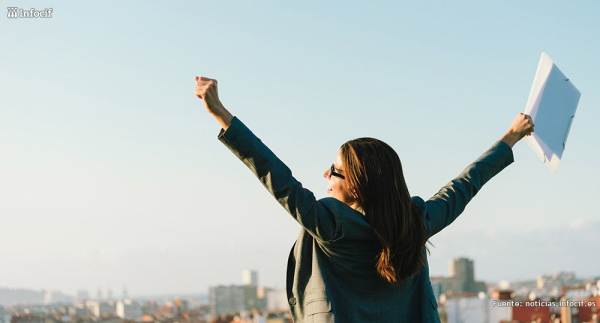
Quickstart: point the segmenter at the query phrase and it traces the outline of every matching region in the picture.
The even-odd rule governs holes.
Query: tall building
[[[435,286],[434,291],[436,298],[439,297],[440,293],[447,293],[451,292],[455,294],[466,293],[470,293],[487,292],[487,287],[485,283],[480,281],[475,281],[474,268],[474,262],[467,258],[458,258],[451,261],[450,266],[450,277],[431,277],[432,286]]]
[[[242,284],[245,285],[251,285],[258,286],[258,275],[257,271],[247,269],[242,271]]]
[[[452,261],[450,265],[450,276],[453,277],[456,285],[460,291],[458,292],[476,292],[475,282],[474,277],[474,265],[472,260],[465,258],[457,258]]]
[[[246,311],[250,311],[254,309],[258,309],[257,310],[261,309],[261,305],[259,303],[258,293],[256,285],[245,285],[243,286],[244,290],[244,307]]]

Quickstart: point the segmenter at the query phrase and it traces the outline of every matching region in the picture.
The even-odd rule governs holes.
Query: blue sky
[[[132,295],[173,292],[206,292],[209,285],[241,282],[241,269],[258,269],[260,283],[284,288],[287,255],[300,229],[239,160],[216,139],[220,128],[193,93],[195,75],[218,78],[221,101],[291,168],[295,177],[320,198],[326,196],[326,182],[321,175],[345,141],[364,136],[379,138],[395,148],[402,160],[410,193],[427,199],[502,136],[516,114],[524,110],[541,52],[546,51],[582,94],[559,171],[554,175],[523,141],[514,148],[515,162],[487,184],[454,224],[435,237],[429,262],[431,275],[447,275],[449,260],[462,256],[474,258],[477,280],[528,279],[559,270],[572,270],[581,276],[600,275],[600,262],[590,256],[600,241],[597,234],[600,221],[594,202],[600,177],[597,167],[598,112],[600,3],[592,0],[574,3],[546,1],[458,2],[316,2],[238,1],[161,3],[102,1],[74,3],[39,1],[4,1],[5,5],[39,9],[53,7],[52,19],[0,19],[0,137],[0,260],[0,286],[58,290],[73,293],[77,290],[127,286]]]

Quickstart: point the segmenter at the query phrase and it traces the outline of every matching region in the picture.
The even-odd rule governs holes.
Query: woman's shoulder
[[[421,215],[425,215],[426,211],[426,207],[425,202],[421,197],[417,196],[413,196],[412,198],[411,196],[412,204],[412,212],[416,212]]]
[[[414,206],[415,206],[422,211],[426,210],[425,209],[425,202],[421,197],[417,196],[412,196],[411,199]]]

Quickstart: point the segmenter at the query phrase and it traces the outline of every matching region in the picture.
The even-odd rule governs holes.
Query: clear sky
[[[516,114],[524,110],[540,55],[545,50],[582,93],[559,172],[552,173],[523,140],[514,147],[515,162],[485,186],[454,224],[434,238],[429,259],[431,275],[448,275],[448,263],[453,257],[474,257],[477,280],[530,279],[560,270],[574,270],[578,276],[600,275],[598,256],[600,218],[596,203],[600,174],[598,170],[600,43],[600,1],[393,2],[297,1],[189,1],[152,3],[144,1],[96,1],[74,2],[10,0],[2,3],[27,9],[54,8],[50,19],[0,19],[0,287],[60,290],[71,294],[80,289],[112,288],[117,293],[125,284],[132,295],[159,293],[207,292],[208,285],[241,283],[241,271],[248,267],[259,271],[259,283],[284,288],[287,257],[300,228],[253,175],[216,137],[220,128],[193,93],[195,75],[218,79],[221,101],[291,168],[295,177],[319,198],[326,197],[326,180],[321,176],[345,141],[364,136],[379,138],[395,148],[402,160],[410,193],[427,199],[503,135]]]

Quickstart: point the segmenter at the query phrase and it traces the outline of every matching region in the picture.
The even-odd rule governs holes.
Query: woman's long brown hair
[[[382,141],[372,138],[359,138],[346,142],[341,148],[343,168],[350,192],[355,191],[355,196],[359,205],[365,213],[366,218],[372,227],[380,242],[382,249],[376,260],[376,269],[380,276],[391,284],[400,283],[403,279],[418,273],[426,263],[424,250],[430,251],[426,248],[427,234],[424,220],[421,214],[415,210],[404,178],[401,162],[395,151],[388,145]]]

